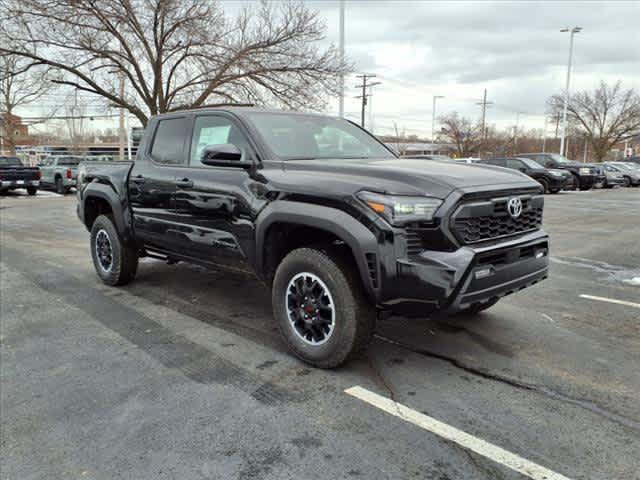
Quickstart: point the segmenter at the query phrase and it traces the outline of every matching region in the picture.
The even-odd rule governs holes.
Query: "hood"
[[[536,187],[540,184],[519,172],[498,167],[473,164],[460,164],[430,160],[412,159],[368,159],[364,160],[324,159],[277,162],[264,162],[261,172],[276,188],[286,192],[342,197],[346,194],[352,195],[361,190],[403,195],[426,195],[444,199],[454,190],[479,189],[491,190]]]

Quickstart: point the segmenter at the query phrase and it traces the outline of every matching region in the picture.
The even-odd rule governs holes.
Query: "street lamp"
[[[563,117],[560,150],[560,154],[563,155],[564,153],[565,140],[567,121],[567,111],[569,98],[570,78],[571,72],[573,51],[574,35],[582,30],[582,27],[577,26],[572,28],[564,28],[559,31],[562,32],[570,32],[570,41],[568,63],[565,89],[564,96]]]
[[[436,100],[439,99],[446,98],[443,96],[433,95],[432,118],[431,140],[432,143],[435,143],[435,129],[436,109]]]

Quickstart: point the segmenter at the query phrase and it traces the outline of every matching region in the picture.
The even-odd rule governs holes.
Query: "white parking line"
[[[355,386],[345,390],[346,393],[386,412],[424,429],[460,446],[492,460],[534,480],[569,480],[568,478],[485,441],[405,406],[390,399],[358,386]]]
[[[620,300],[603,297],[594,296],[582,294],[579,296],[586,299],[605,302],[622,305],[638,308],[640,308],[640,304],[627,301]]]

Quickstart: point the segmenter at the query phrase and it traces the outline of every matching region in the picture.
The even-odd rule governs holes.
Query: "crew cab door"
[[[177,232],[180,228],[176,223],[174,196],[176,189],[175,180],[179,173],[187,165],[186,147],[190,124],[190,116],[164,117],[153,122],[149,127],[151,137],[134,163],[128,182],[129,199],[133,217],[132,221],[136,239],[145,246],[155,250],[171,252],[179,247]]]
[[[196,115],[190,140],[188,166],[177,172],[175,197],[177,222],[181,225],[180,250],[186,254],[204,262],[224,265],[244,270],[253,262],[255,245],[254,223],[258,210],[267,200],[260,195],[267,189],[254,179],[251,172],[255,167],[256,151],[244,129],[232,116],[220,114]],[[232,144],[239,148],[242,154],[240,159],[221,166],[209,166],[200,162],[205,148],[224,144]]]

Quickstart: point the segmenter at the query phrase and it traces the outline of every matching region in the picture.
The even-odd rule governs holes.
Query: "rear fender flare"
[[[131,228],[131,216],[126,204],[120,198],[111,186],[103,183],[93,182],[86,187],[82,193],[83,216],[81,220],[85,221],[84,213],[87,200],[91,198],[97,198],[106,201],[111,207],[116,228],[125,241],[133,240]]]

